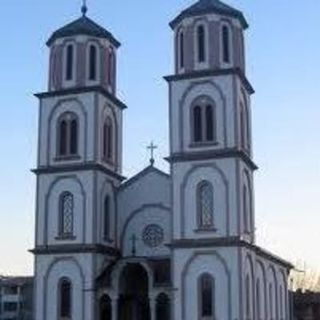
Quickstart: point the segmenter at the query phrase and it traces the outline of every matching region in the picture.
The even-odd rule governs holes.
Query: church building
[[[249,27],[243,13],[218,0],[199,0],[171,21],[175,59],[175,67],[171,75],[165,77],[169,88],[169,153],[166,159],[170,167],[170,174],[158,170],[152,158],[149,166],[128,180],[122,176],[123,113],[127,107],[117,96],[117,54],[120,44],[112,34],[89,18],[86,5],[82,6],[82,16],[53,33],[46,43],[50,51],[48,91],[36,95],[39,99],[38,166],[33,170],[37,178],[36,203],[35,266],[35,320],[289,320],[289,300],[287,279],[291,264],[256,245],[253,174],[257,167],[253,160],[252,154],[250,97],[255,91],[246,77],[244,32]]]

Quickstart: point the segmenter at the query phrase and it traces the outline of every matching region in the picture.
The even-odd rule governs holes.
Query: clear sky
[[[255,176],[258,243],[292,261],[305,261],[310,266],[320,269],[320,161],[320,103],[319,71],[320,65],[319,16],[320,0],[226,0],[227,3],[243,10],[250,24],[246,35],[247,51],[247,75],[256,90],[253,100],[253,123],[254,159],[260,168]],[[79,16],[80,0],[1,0],[0,36],[1,41],[0,62],[0,169],[0,274],[27,274],[33,271],[33,257],[26,250],[33,247],[34,221],[35,178],[29,171],[35,166],[38,104],[32,93],[46,91],[48,52],[45,43],[51,32]],[[145,147],[152,139],[158,144],[157,165],[167,171],[167,165],[162,159],[168,152],[167,86],[162,77],[173,72],[173,56],[172,35],[167,23],[183,9],[195,1],[189,0],[88,0],[89,16],[112,32],[123,44],[120,50],[118,72],[119,95],[130,107],[125,113],[124,130],[124,174],[130,176],[147,165],[148,157]]]

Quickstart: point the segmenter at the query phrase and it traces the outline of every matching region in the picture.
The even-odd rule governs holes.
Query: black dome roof
[[[199,0],[198,2],[181,12],[170,24],[173,29],[178,24],[185,18],[200,15],[211,13],[215,13],[237,18],[239,19],[243,27],[246,28],[249,26],[242,12],[238,10],[233,8],[230,6],[225,4],[219,0]]]
[[[57,39],[66,37],[70,36],[81,35],[86,35],[95,37],[108,39],[114,46],[119,47],[120,43],[115,39],[111,33],[87,17],[88,16],[83,15],[83,16],[76,20],[59,29],[53,33],[47,42],[48,47]]]

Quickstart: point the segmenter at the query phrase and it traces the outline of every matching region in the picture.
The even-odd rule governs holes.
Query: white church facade
[[[289,320],[288,273],[292,267],[289,263],[257,246],[255,236],[254,190],[253,175],[257,168],[252,158],[250,96],[255,92],[245,76],[245,53],[244,32],[248,27],[247,21],[241,12],[217,0],[200,0],[180,13],[170,24],[174,33],[175,67],[174,74],[165,78],[169,86],[169,154],[170,174],[165,173],[156,168],[153,162],[141,172],[127,181],[122,175],[123,113],[127,106],[117,98],[116,80],[117,50],[121,45],[112,34],[88,18],[85,5],[82,17],[53,33],[47,43],[50,50],[49,91],[35,95],[40,99],[38,154],[37,168],[36,230],[34,253],[35,257],[35,320]]]

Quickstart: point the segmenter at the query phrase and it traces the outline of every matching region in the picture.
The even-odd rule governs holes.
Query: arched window
[[[199,292],[200,296],[198,301],[200,302],[200,319],[215,319],[215,282],[213,277],[209,274],[204,274],[200,277],[199,282]]]
[[[179,35],[179,62],[180,68],[184,68],[184,34],[182,30]]]
[[[104,229],[103,228],[104,239],[109,239],[110,237],[110,197],[107,195],[104,200],[104,215],[103,219],[104,219],[103,223]]]
[[[89,52],[89,80],[97,80],[97,49],[95,45],[90,45]]]
[[[206,40],[205,33],[205,29],[203,25],[201,25],[197,27],[197,39],[198,57],[198,62],[200,63],[205,62],[206,58],[206,49],[205,38]]]
[[[170,320],[171,316],[170,300],[168,296],[165,294],[163,293],[159,295],[156,300],[156,320]]]
[[[223,62],[225,63],[229,63],[231,62],[230,53],[230,30],[228,26],[224,25],[222,28],[222,48]]]
[[[216,119],[215,108],[212,103],[212,101],[207,101],[210,100],[205,98],[207,97],[203,97],[198,100],[193,108],[191,115],[193,120],[191,122],[193,127],[192,129],[193,135],[192,140],[196,143],[200,142],[211,143],[215,141],[216,137]]]
[[[246,287],[246,319],[251,319],[251,296],[250,279],[248,274],[246,277],[245,289]]]
[[[72,286],[71,282],[67,279],[62,279],[64,280],[60,281],[59,288],[59,316],[58,320],[71,320],[72,318]]]
[[[201,229],[205,229],[212,228],[213,226],[213,189],[212,184],[206,181],[202,181],[198,186],[197,191],[197,195],[198,217],[198,227]]]
[[[113,157],[113,126],[112,121],[110,117],[108,117],[105,122],[103,128],[103,159],[106,161],[112,161]]]
[[[60,117],[58,127],[58,155],[64,157],[77,155],[78,151],[78,119],[76,115],[72,113],[67,112]]]
[[[65,68],[66,66],[65,73],[65,78],[68,82],[69,81],[73,80],[74,66],[74,47],[72,44],[68,44],[66,48],[66,63]]]
[[[73,195],[69,192],[65,192],[61,194],[60,198],[59,227],[59,235],[63,237],[69,237],[73,235],[73,227],[74,205],[74,200]]]
[[[213,129],[214,121],[214,115],[213,108],[211,105],[207,105],[206,108],[206,118],[206,140],[209,141],[213,141],[214,139],[214,127]]]
[[[193,111],[194,129],[194,141],[197,142],[201,142],[202,140],[202,132],[203,128],[202,121],[202,111],[200,106],[196,106]]]

